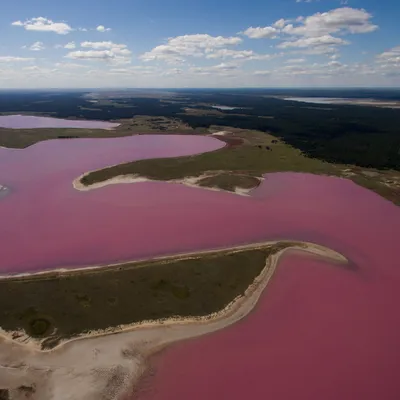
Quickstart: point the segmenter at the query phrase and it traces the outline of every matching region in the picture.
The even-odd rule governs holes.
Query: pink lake
[[[297,239],[313,241],[341,252],[351,260],[353,269],[338,268],[318,259],[296,254],[286,256],[255,310],[244,320],[228,329],[194,340],[172,346],[155,359],[156,374],[139,398],[144,400],[257,399],[351,400],[400,399],[400,313],[400,264],[397,251],[400,244],[400,211],[393,204],[347,180],[306,174],[284,173],[268,174],[263,184],[248,197],[164,183],[147,183],[114,185],[87,192],[79,192],[72,188],[72,180],[86,171],[134,159],[175,156],[213,150],[222,147],[223,143],[212,138],[188,136],[136,136],[131,138],[87,140],[46,141],[22,150],[0,149],[0,184],[8,188],[8,194],[0,200],[0,237],[1,243],[0,272],[4,274],[114,262],[201,249],[215,248],[271,239]]]
[[[48,128],[74,128],[97,129],[110,129],[118,127],[120,123],[113,123],[102,121],[90,120],[76,120],[62,119],[46,117],[23,115],[0,115],[0,128],[21,129]]]

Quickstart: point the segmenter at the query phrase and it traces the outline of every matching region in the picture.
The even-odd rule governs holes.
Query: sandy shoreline
[[[252,243],[205,250],[201,250],[178,253],[163,255],[154,257],[150,257],[115,263],[76,267],[67,268],[67,267],[48,270],[43,271],[29,272],[10,275],[0,275],[0,280],[16,280],[33,278],[38,277],[44,278],[47,277],[52,277],[60,275],[69,275],[103,270],[104,271],[125,266],[129,264],[133,266],[148,262],[163,262],[183,260],[187,259],[200,258],[206,255],[209,255],[221,253],[232,253],[249,250],[255,250],[279,244],[289,243],[290,244],[295,243],[309,248],[314,247],[325,247],[309,242],[302,242],[291,240],[276,240],[274,241],[269,241]]]
[[[138,174],[128,175],[122,175],[100,182],[92,184],[88,186],[82,184],[82,179],[91,173],[97,171],[90,171],[80,176],[73,181],[73,186],[76,190],[83,191],[89,191],[102,188],[110,185],[121,184],[131,184],[147,182],[157,182],[174,184],[178,184],[199,189],[223,192],[244,196],[249,196],[253,188],[247,189],[236,187],[234,192],[221,189],[217,187],[212,187],[202,186],[198,183],[202,180],[216,175],[219,171],[212,173],[205,173],[199,176],[187,177],[180,179],[164,180],[166,181],[151,179]]]
[[[139,324],[118,327],[103,331],[97,331],[63,342],[52,350],[40,351],[38,342],[17,343],[11,339],[11,333],[2,332],[0,336],[0,387],[10,389],[10,400],[21,400],[24,395],[18,387],[35,385],[35,392],[30,399],[37,400],[75,400],[119,399],[123,395],[133,390],[135,384],[145,371],[147,358],[164,347],[174,342],[196,337],[222,329],[244,318],[254,307],[275,271],[281,256],[289,251],[303,251],[339,263],[347,263],[346,258],[333,250],[312,243],[297,243],[292,246],[267,257],[265,267],[261,273],[248,288],[244,295],[233,300],[225,309],[205,317],[180,318],[157,321],[145,321]],[[259,244],[231,249],[237,251],[259,246]],[[182,257],[194,257],[193,253]]]

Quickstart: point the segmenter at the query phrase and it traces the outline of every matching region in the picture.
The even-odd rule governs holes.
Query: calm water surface
[[[74,128],[97,129],[110,129],[118,127],[121,124],[93,120],[89,121],[79,120],[70,120],[47,117],[32,116],[24,115],[0,115],[0,128],[19,129],[49,128]]]
[[[0,270],[2,274],[42,270],[53,268],[104,263],[281,238],[309,240],[331,247],[347,256],[356,267],[353,271],[336,267],[318,259],[294,254],[286,256],[253,313],[240,323],[217,333],[170,347],[156,358],[156,373],[149,390],[142,391],[141,400],[238,399],[365,400],[396,400],[400,398],[400,313],[400,269],[398,253],[400,233],[400,211],[393,204],[347,180],[306,174],[284,173],[268,174],[263,184],[248,197],[164,183],[146,183],[110,186],[87,192],[78,192],[72,188],[72,180],[86,171],[130,160],[157,157],[170,157],[219,149],[224,144],[212,138],[188,136],[143,136],[117,139],[50,141],[39,143],[24,150],[0,149],[0,183],[11,190],[0,202]]]
[[[313,97],[287,97],[289,98],[284,98],[284,100],[302,102],[316,104],[334,104],[343,101],[347,100],[343,98],[333,98]]]

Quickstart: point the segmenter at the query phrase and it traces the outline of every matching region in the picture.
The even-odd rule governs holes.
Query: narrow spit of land
[[[134,181],[141,180],[167,181],[192,185],[194,181],[196,186],[218,189],[233,192],[246,193],[260,184],[263,174],[274,172],[301,172],[340,177],[350,179],[355,183],[375,192],[396,204],[400,204],[400,174],[395,171],[383,171],[347,165],[334,164],[306,156],[299,150],[269,134],[263,132],[246,130],[228,127],[213,127],[214,136],[228,143],[226,147],[216,151],[193,156],[169,158],[141,160],[108,167],[98,170],[88,172],[80,177],[74,182],[74,186],[79,189],[98,188],[112,183],[127,182],[131,177]],[[225,134],[219,136],[218,129]]]
[[[215,188],[240,194],[246,194],[260,183],[262,175],[269,172],[307,172],[316,174],[331,175],[350,179],[357,184],[373,191],[400,206],[400,175],[398,171],[359,167],[352,165],[331,163],[318,159],[308,157],[299,150],[280,139],[265,132],[228,126],[211,125],[207,128],[201,127],[194,128],[180,119],[157,116],[136,115],[133,119],[118,120],[119,126],[113,130],[89,129],[10,129],[0,128],[0,146],[15,148],[25,148],[41,141],[54,139],[95,138],[113,138],[142,134],[168,134],[205,135],[212,134],[230,145],[214,154],[165,160],[161,159],[145,160],[102,169],[85,174],[80,182],[84,186],[96,188],[112,183],[121,182],[120,176],[124,176],[124,182],[127,182],[126,175],[133,175],[152,180],[173,181],[186,184],[188,178],[195,182],[194,185],[206,188]]]
[[[4,278],[0,280],[0,299],[2,306],[0,313],[1,327],[8,332],[25,332],[28,336],[37,338],[44,347],[52,347],[60,341],[96,330],[103,330],[121,325],[136,323],[147,320],[157,320],[176,317],[205,316],[222,309],[234,299],[243,294],[265,266],[265,259],[280,250],[295,245],[291,241],[266,245],[251,245],[241,248],[192,254],[88,269],[67,270]],[[16,340],[20,334],[14,333],[13,336]],[[21,334],[22,339],[27,335]]]
[[[117,399],[133,390],[146,369],[146,360],[153,354],[169,344],[178,341],[199,336],[219,330],[233,324],[244,317],[252,310],[275,271],[281,256],[288,250],[304,251],[327,259],[341,266],[348,267],[346,258],[334,251],[316,244],[293,242],[280,242],[273,244],[259,244],[252,251],[248,245],[235,250],[220,252],[206,252],[203,268],[210,263],[210,257],[221,257],[220,262],[226,259],[236,260],[240,265],[239,270],[247,269],[249,261],[260,261],[259,270],[244,290],[232,299],[222,308],[210,314],[195,316],[191,313],[188,317],[173,315],[175,317],[116,327],[115,329],[89,332],[79,338],[72,339],[60,344],[51,350],[41,351],[34,342],[16,343],[9,334],[0,337],[0,387],[7,392],[11,399],[22,399],[28,393],[32,399],[49,400],[56,398],[60,400],[75,399],[93,400],[101,398],[108,399]],[[50,276],[38,276],[4,280],[7,284],[41,282],[48,280]],[[194,256],[181,256],[179,263],[185,264],[199,260]],[[173,259],[164,258],[165,263],[162,268],[169,270],[175,266]],[[153,266],[138,264],[131,271],[152,270]],[[130,308],[133,313],[136,306],[135,301],[130,301]],[[248,260],[249,252],[254,254],[256,260]],[[73,272],[77,278],[88,273]],[[61,280],[61,275],[51,278]],[[207,293],[202,293],[201,297],[205,299]],[[90,273],[103,273],[95,270]],[[75,384],[79,376],[79,385]],[[173,269],[174,273],[180,272]]]

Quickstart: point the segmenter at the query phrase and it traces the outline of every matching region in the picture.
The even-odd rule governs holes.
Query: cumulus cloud
[[[283,42],[278,45],[279,48],[284,48],[295,47],[302,48],[322,46],[326,46],[345,45],[350,43],[340,38],[337,38],[330,35],[324,35],[317,37],[307,37],[292,41],[287,41]]]
[[[208,53],[212,52],[213,50],[227,46],[240,44],[243,39],[236,37],[224,37],[220,36],[214,37],[207,34],[196,34],[192,35],[188,35],[180,36],[168,39],[167,43],[156,47],[140,56],[140,60],[147,61],[162,60],[171,63],[182,63],[187,56],[196,57],[201,57]]]
[[[382,63],[397,64],[400,66],[400,46],[393,48],[378,55],[377,58],[378,63]]]
[[[300,16],[294,20],[290,20],[280,19],[270,26],[253,28],[252,26],[242,33],[251,39],[274,38],[280,38],[284,40],[277,47],[282,49],[293,48],[299,48],[306,49],[311,54],[325,54],[335,52],[337,46],[349,44],[349,42],[341,38],[332,36],[335,34],[341,35],[348,34],[358,34],[367,33],[375,31],[379,27],[371,22],[372,15],[363,9],[356,9],[348,7],[342,7],[323,13],[317,13],[307,17]]]
[[[89,48],[92,50],[78,50],[67,54],[66,58],[81,60],[111,61],[115,63],[125,64],[130,62],[131,52],[126,45],[122,44],[117,44],[110,41],[106,42],[90,42],[86,41],[81,43],[81,47],[85,48]]]
[[[276,28],[271,26],[266,26],[268,27],[250,27],[243,32],[243,34],[250,38],[254,39],[269,38],[275,38],[279,32],[279,29]]]
[[[27,49],[33,51],[40,51],[45,49],[45,47],[43,42],[38,41],[29,46],[24,46],[21,48]]]
[[[20,21],[16,21],[11,24],[14,26],[24,27],[23,28],[29,31],[52,32],[57,33],[55,34],[65,35],[69,33],[73,30],[67,23],[63,22],[55,22],[49,19],[42,17],[38,17],[23,21],[25,22]]]
[[[71,42],[67,43],[64,47],[66,49],[75,49],[76,47],[76,46],[75,42]]]
[[[96,50],[84,51],[79,50],[77,51],[71,52],[66,55],[66,58],[77,59],[87,59],[104,60],[113,58],[114,54],[112,52],[108,51],[100,51]]]
[[[111,31],[111,28],[106,28],[106,27],[102,25],[98,25],[100,26],[97,26],[96,30],[99,32],[104,32]]]
[[[237,50],[229,49],[223,48],[225,49],[220,49],[210,52],[206,56],[207,59],[230,58],[246,61],[253,60],[265,60],[270,59],[276,57],[276,55],[264,54],[264,55],[256,53],[251,50]]]
[[[121,44],[117,44],[110,41],[94,42],[86,41],[81,43],[81,47],[85,48],[100,49],[114,49],[116,48],[123,49],[127,48],[127,45]]]
[[[284,27],[289,21],[282,18],[282,19],[277,20],[273,25],[275,28],[281,29],[284,28]]]
[[[378,71],[384,75],[390,77],[395,77],[400,76],[400,46],[391,49],[380,54],[376,56],[376,63],[375,65]]]
[[[307,36],[312,37],[320,36],[337,33],[342,33],[359,34],[372,32],[378,29],[378,26],[371,23],[372,15],[363,9],[356,9],[348,7],[342,7],[323,13],[317,13],[301,20],[298,26],[291,24],[286,25],[282,30],[286,34]]]

